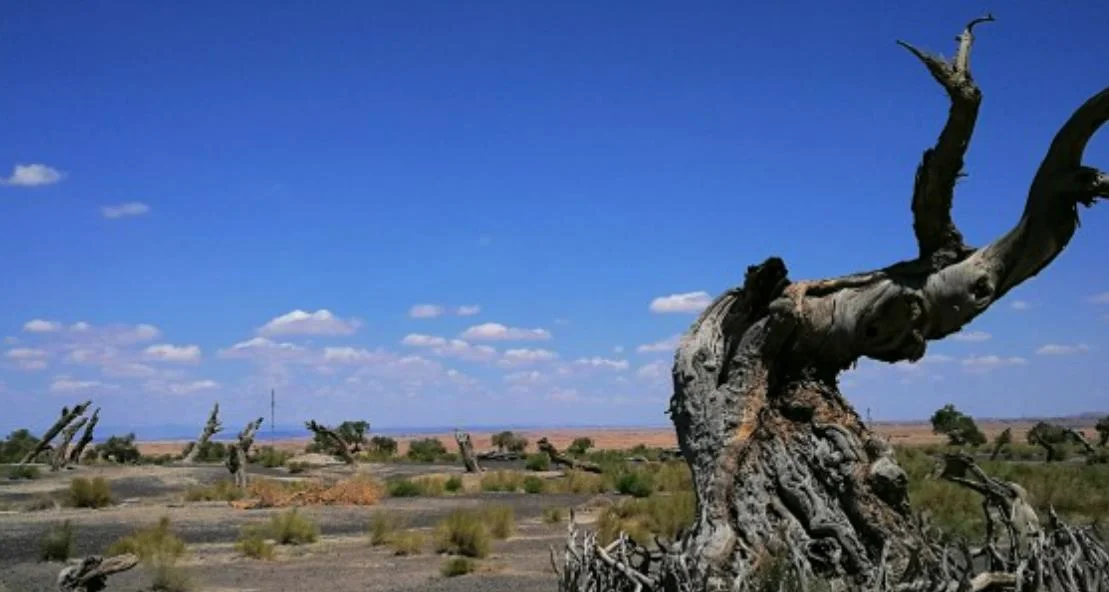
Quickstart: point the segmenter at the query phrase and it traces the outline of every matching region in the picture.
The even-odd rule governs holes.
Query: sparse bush
[[[277,449],[272,446],[267,445],[262,447],[255,452],[253,462],[257,463],[267,468],[272,468],[284,466],[289,459],[294,456],[291,452]]]
[[[43,538],[40,543],[40,561],[67,561],[73,552],[74,544],[74,536],[71,522],[67,520],[62,523],[54,526]]]
[[[80,477],[71,480],[67,500],[70,506],[80,508],[101,508],[112,504],[110,485],[103,477],[96,477],[91,480]]]
[[[564,517],[563,509],[558,507],[548,507],[543,510],[543,519],[545,523],[554,524],[560,523],[563,521]]]
[[[531,471],[546,471],[550,470],[551,459],[546,453],[542,452],[529,456],[526,461],[525,468]]]
[[[434,462],[448,453],[441,441],[436,438],[424,438],[420,439],[412,440],[409,444],[407,455],[410,459],[422,462]]]
[[[408,479],[399,479],[388,482],[387,486],[388,492],[391,497],[411,497],[420,496],[422,492],[418,483]]]
[[[370,520],[369,531],[370,542],[371,546],[378,546],[386,544],[390,541],[395,532],[402,528],[406,525],[406,520],[404,516],[400,514],[388,512],[377,512],[372,515]]]
[[[130,535],[122,538],[111,544],[105,555],[114,556],[129,553],[136,555],[140,561],[148,565],[171,564],[184,555],[186,549],[184,542],[171,531],[171,524],[168,517],[162,516],[156,525],[136,530]]]
[[[162,592],[188,592],[193,591],[194,587],[191,577],[179,567],[171,563],[161,563],[153,566],[153,574],[151,586],[151,591]]]
[[[618,493],[625,495],[630,495],[637,498],[645,498],[652,494],[654,490],[654,485],[653,480],[650,474],[644,472],[635,471],[622,474],[616,481],[616,489]]]
[[[298,509],[294,508],[272,516],[269,524],[270,536],[280,545],[296,545],[316,542],[319,536],[319,528],[312,520],[299,514]]]
[[[510,431],[502,431],[492,436],[492,443],[499,451],[522,452],[526,449],[529,440]]]
[[[481,512],[490,534],[495,538],[503,540],[511,536],[515,531],[515,520],[513,508],[507,505],[493,505],[482,508]]]
[[[266,540],[264,529],[254,525],[246,525],[241,529],[239,538],[236,545],[237,550],[245,556],[256,559],[271,560],[275,554],[274,545],[270,543]]]
[[[375,456],[386,458],[395,456],[398,450],[398,444],[396,440],[392,438],[383,436],[375,436],[370,439],[369,451]]]
[[[564,478],[553,480],[547,484],[547,490],[552,492],[581,494],[584,493],[603,493],[606,489],[605,476],[599,475],[578,470],[568,470]]]
[[[111,436],[103,443],[96,446],[95,451],[100,460],[104,460],[127,464],[131,464],[138,463],[141,459],[141,455],[135,444],[135,435],[133,432],[123,436]]]
[[[486,557],[490,549],[490,535],[484,524],[483,516],[477,512],[466,510],[455,510],[436,527],[436,552],[479,558]]]
[[[525,492],[531,494],[540,494],[544,492],[545,488],[545,481],[541,478],[534,476],[526,476],[523,481],[523,487]]]
[[[681,530],[692,524],[695,516],[696,504],[695,496],[691,491],[668,494],[656,494],[644,499],[625,499],[605,509],[598,518],[598,541],[602,544],[608,544],[621,532],[626,532],[631,538],[644,545],[651,544],[654,534],[672,539],[676,537]]]
[[[17,463],[21,461],[23,457],[34,449],[39,444],[39,439],[26,429],[20,429],[10,432],[7,437],[2,441],[0,441],[0,463]]]
[[[932,415],[931,422],[934,433],[947,435],[949,444],[959,446],[977,446],[985,444],[987,440],[972,418],[959,411],[951,404],[947,404]]]
[[[361,453],[366,444],[366,434],[370,428],[370,424],[365,421],[360,420],[356,421],[345,421],[335,428],[335,431],[345,443],[352,454]],[[315,433],[313,441],[306,447],[306,452],[315,452],[335,455],[339,455],[339,449],[333,441],[321,433]]]
[[[463,490],[464,485],[462,479],[458,476],[450,476],[444,484],[444,488],[447,492],[454,493],[458,492]]]
[[[29,465],[12,465],[8,471],[8,478],[12,480],[32,480],[40,477],[41,473],[37,466]]]
[[[585,455],[588,450],[594,446],[594,442],[588,437],[580,437],[573,440],[573,441],[567,449],[568,454],[579,456]]]
[[[310,468],[308,463],[304,462],[288,462],[286,466],[290,474],[299,474],[305,472]]]
[[[468,574],[473,572],[476,568],[476,562],[467,557],[456,557],[449,557],[442,565],[440,572],[445,577],[454,577]]]
[[[481,487],[483,491],[492,492],[514,492],[520,489],[522,485],[522,476],[517,472],[509,471],[486,472],[481,479]]]
[[[396,533],[392,536],[389,542],[390,547],[395,555],[402,556],[413,555],[421,553],[424,545],[424,536],[419,532],[410,530]]]
[[[235,486],[231,480],[227,479],[223,479],[206,486],[193,486],[186,489],[184,496],[185,501],[191,502],[202,501],[232,501],[241,499],[245,496],[245,492],[240,488]]]

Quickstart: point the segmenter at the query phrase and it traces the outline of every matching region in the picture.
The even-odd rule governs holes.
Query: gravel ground
[[[100,510],[60,508],[46,511],[0,513],[0,591],[27,592],[51,590],[61,564],[37,562],[39,541],[52,526],[67,519],[75,526],[75,557],[103,552],[110,543],[163,516],[170,517],[175,532],[189,545],[190,555],[182,567],[195,579],[197,592],[245,592],[317,590],[325,582],[329,592],[377,590],[394,592],[407,591],[512,592],[557,590],[548,559],[548,545],[560,545],[566,526],[542,524],[542,510],[548,507],[575,507],[589,500],[590,496],[566,494],[478,493],[436,498],[389,498],[372,507],[305,507],[300,511],[315,520],[321,530],[321,541],[313,545],[279,548],[277,561],[267,562],[240,558],[233,548],[242,525],[264,521],[278,509],[236,510],[221,502],[180,503],[181,494],[188,485],[224,479],[227,472],[218,466],[82,468],[74,472],[47,474],[37,481],[0,483],[0,505],[16,505],[36,496],[60,494],[73,476],[103,476],[111,481],[114,496],[132,501]],[[494,503],[512,505],[517,521],[517,534],[508,540],[495,542],[492,556],[479,562],[479,571],[463,577],[443,578],[438,573],[442,558],[431,554],[430,545],[423,555],[397,558],[384,548],[370,548],[365,537],[369,517],[375,511],[396,511],[407,517],[408,527],[428,531],[453,509]],[[382,479],[431,473],[461,472],[458,466],[390,463],[360,467]],[[150,575],[140,568],[111,579],[111,590],[138,591],[148,587]],[[286,472],[275,469],[252,472],[287,477]],[[509,468],[508,463],[496,463],[489,470]],[[318,470],[324,474],[340,469],[328,468]]]

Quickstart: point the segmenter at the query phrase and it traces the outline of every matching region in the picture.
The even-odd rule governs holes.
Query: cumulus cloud
[[[510,340],[547,340],[551,338],[551,334],[547,330],[540,328],[531,329],[508,327],[502,324],[490,322],[469,327],[459,337],[466,340],[479,341]]]
[[[201,349],[196,345],[190,345],[178,346],[170,344],[161,344],[147,347],[143,352],[145,359],[169,362],[195,362],[200,360],[201,356]]]
[[[1088,352],[1090,348],[1088,345],[1080,343],[1075,345],[1057,344],[1047,344],[1037,349],[1035,353],[1039,355],[1071,355]]]
[[[586,366],[596,368],[601,368],[617,370],[627,370],[629,366],[628,360],[616,360],[595,356],[591,358],[578,358],[574,363],[580,366]]]
[[[21,369],[28,371],[36,371],[44,369],[48,366],[47,358],[49,357],[49,353],[45,350],[34,348],[13,348],[5,352],[5,357]]]
[[[390,357],[382,351],[371,351],[364,348],[347,347],[325,347],[323,357],[325,362],[330,362],[346,364],[362,364],[386,361]]]
[[[16,186],[31,187],[49,185],[59,182],[64,178],[65,174],[55,168],[42,164],[16,164],[11,175],[5,178],[0,176],[0,184]]]
[[[432,304],[418,304],[411,307],[409,311],[409,317],[414,318],[435,318],[440,316],[445,312],[443,306]]]
[[[988,340],[992,337],[989,333],[981,331],[970,331],[968,332],[959,332],[952,336],[953,339],[957,341],[970,342],[983,342]]]
[[[677,348],[680,340],[680,335],[675,335],[666,339],[653,343],[641,345],[636,348],[637,353],[647,353],[672,352]]]
[[[1027,360],[1020,357],[1003,357],[995,355],[986,355],[982,356],[973,356],[963,359],[961,363],[965,370],[976,372],[986,372],[1003,367],[1019,366],[1027,364]]]
[[[51,333],[61,330],[62,326],[59,322],[55,321],[39,319],[33,319],[23,324],[23,331],[34,333]]]
[[[476,361],[488,361],[496,358],[497,354],[495,348],[485,345],[474,345],[464,340],[458,339],[447,339],[442,337],[420,334],[408,334],[402,340],[402,344],[413,347],[429,348],[431,352],[437,355]]]
[[[480,305],[462,305],[457,307],[455,311],[456,315],[464,317],[467,316],[472,316],[476,315],[480,313],[481,309]]]
[[[298,356],[307,351],[304,348],[290,343],[281,343],[262,337],[256,337],[236,344],[219,352],[220,357],[226,358],[255,359],[289,358]]]
[[[504,365],[523,365],[553,360],[558,358],[557,353],[543,349],[531,349],[522,348],[518,349],[510,349],[505,351],[501,359],[500,363]]]
[[[257,330],[260,335],[348,335],[354,333],[360,324],[357,320],[339,318],[327,309],[321,309],[311,313],[298,309],[272,319]]]
[[[701,311],[711,303],[711,299],[708,293],[703,291],[695,291],[697,292],[680,293],[656,298],[651,301],[649,308],[651,312],[660,314],[667,313],[697,313]]]
[[[108,385],[96,380],[77,380],[69,378],[57,378],[49,385],[49,391],[56,393],[63,393],[82,392],[95,389],[106,390],[116,387],[114,385]]]
[[[151,209],[147,204],[140,202],[127,202],[118,204],[103,206],[100,208],[102,216],[107,219],[116,219],[128,217],[140,216],[149,213]]]

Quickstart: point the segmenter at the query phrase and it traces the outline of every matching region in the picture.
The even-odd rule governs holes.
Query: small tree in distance
[[[949,444],[960,446],[968,445],[973,446],[978,446],[986,443],[987,439],[970,416],[964,414],[956,409],[953,404],[949,403],[934,413],[931,419],[933,433],[942,434],[947,436]]]
[[[511,431],[503,431],[492,435],[492,443],[500,452],[523,452],[526,448],[529,441],[525,438],[518,435]]]
[[[594,446],[594,442],[589,437],[580,437],[573,440],[573,441],[567,449],[568,453],[579,456],[586,454],[587,451]]]

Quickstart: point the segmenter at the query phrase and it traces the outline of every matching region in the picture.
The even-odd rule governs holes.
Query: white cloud
[[[473,326],[465,330],[460,336],[461,338],[476,341],[509,340],[547,340],[551,338],[551,334],[547,330],[539,328],[532,329],[508,327],[498,323],[486,323]]]
[[[962,364],[965,370],[976,372],[987,372],[997,368],[1003,367],[1018,366],[1027,364],[1027,360],[1020,357],[1002,357],[995,355],[986,355],[984,356],[971,356],[962,360]]]
[[[642,366],[636,370],[636,377],[647,379],[655,379],[669,375],[671,370],[670,365],[662,361],[657,361]]]
[[[697,292],[680,293],[662,297],[658,297],[652,300],[649,306],[649,310],[654,313],[697,313],[701,311],[711,303],[711,299],[708,293],[704,291],[695,291]]]
[[[1014,310],[1021,311],[1027,310],[1031,306],[1029,302],[1022,300],[1015,300],[1010,303],[1010,308]]]
[[[580,401],[581,397],[577,389],[557,388],[548,393],[548,399],[563,402],[573,402]]]
[[[139,202],[127,202],[119,204],[104,206],[100,208],[102,216],[107,219],[117,219],[127,217],[140,216],[149,213],[151,209],[147,204]]]
[[[324,347],[324,358],[325,362],[331,362],[349,364],[362,364],[386,361],[390,357],[382,351],[370,351],[364,348],[344,347]]]
[[[983,342],[988,340],[992,337],[989,333],[981,331],[971,331],[969,332],[959,332],[952,336],[953,339],[957,341],[970,342]]]
[[[170,344],[161,344],[147,347],[143,353],[146,358],[152,360],[171,362],[197,362],[201,357],[201,349],[195,345],[178,346]]]
[[[1071,355],[1088,352],[1090,348],[1088,345],[1079,343],[1075,345],[1053,344],[1047,344],[1037,349],[1035,353],[1039,355]]]
[[[82,321],[78,321],[70,326],[68,330],[75,332],[83,332],[87,331],[91,329],[91,325],[89,323]]]
[[[442,337],[420,334],[410,334],[401,340],[403,345],[428,348],[437,355],[477,361],[487,361],[496,358],[497,353],[494,347],[483,345],[474,345],[466,341],[458,339],[449,340]]]
[[[522,365],[553,360],[558,358],[557,354],[548,350],[542,349],[524,349],[512,349],[505,351],[500,364],[507,365]]]
[[[118,361],[103,365],[101,369],[104,375],[115,377],[129,377],[134,378],[155,376],[158,372],[153,368],[144,364],[134,362]]]
[[[629,365],[628,361],[624,360],[614,360],[595,356],[591,358],[581,358],[573,362],[578,365],[618,370],[624,370],[628,369]]]
[[[457,307],[456,312],[456,316],[472,316],[476,315],[480,313],[481,309],[480,305],[462,305]]]
[[[14,360],[43,359],[49,356],[48,352],[42,349],[30,348],[12,348],[5,353],[5,357]]]
[[[220,357],[229,358],[254,359],[266,359],[299,357],[307,351],[303,348],[290,343],[279,343],[263,337],[257,337],[235,344],[229,348],[219,352]]]
[[[339,318],[325,308],[311,313],[298,309],[272,319],[257,330],[260,335],[278,335],[285,334],[308,335],[346,335],[354,333],[361,323],[356,320]]]
[[[49,166],[41,164],[16,164],[13,169],[13,173],[8,178],[0,178],[0,184],[29,187],[49,185],[61,181],[65,176],[65,174]]]
[[[613,352],[619,354],[619,353],[623,353],[625,348],[622,346],[617,345],[619,346],[614,346],[612,350]]]
[[[140,324],[133,326],[107,327],[99,330],[107,340],[117,343],[124,344],[143,342],[153,340],[161,335],[161,331],[155,326],[148,324]]]
[[[518,385],[531,385],[544,383],[548,381],[548,377],[544,374],[536,370],[530,371],[520,371],[507,374],[503,377],[503,381],[509,384]]]
[[[1098,304],[1109,304],[1109,290],[1092,296],[1089,299],[1091,303]]]
[[[39,319],[33,319],[23,324],[23,331],[34,333],[45,333],[56,332],[61,329],[61,323],[54,321]]]
[[[418,304],[411,307],[409,311],[409,317],[414,318],[435,318],[440,316],[444,313],[444,309],[442,306],[433,304]]]
[[[636,348],[637,353],[673,352],[678,347],[680,339],[680,335],[675,335],[664,340],[653,343],[641,345]]]
[[[57,393],[63,393],[80,392],[98,388],[103,389],[107,389],[114,388],[114,385],[107,385],[99,381],[91,380],[76,380],[68,378],[57,378],[50,384],[49,391]]]
[[[176,395],[185,395],[203,391],[216,389],[220,387],[219,383],[210,379],[203,379],[187,382],[172,382],[168,383],[163,381],[149,381],[144,385],[146,389],[157,392],[161,392]]]

